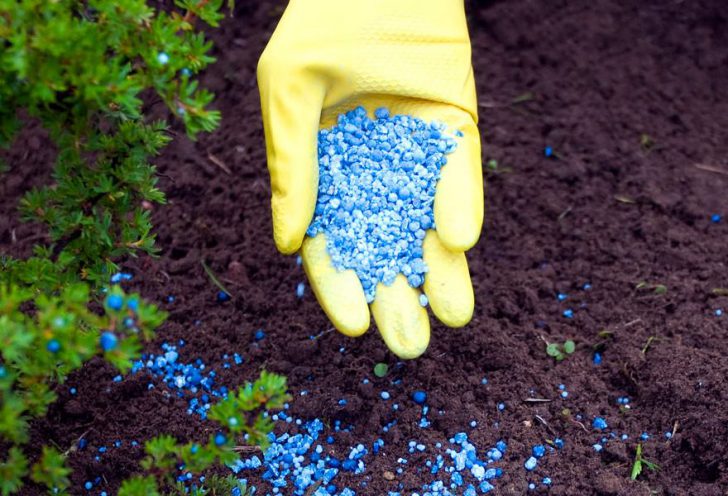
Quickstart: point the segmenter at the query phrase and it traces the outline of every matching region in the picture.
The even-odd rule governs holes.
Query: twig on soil
[[[524,398],[526,399],[521,400],[526,403],[549,403],[553,401],[554,400],[543,398]]]
[[[641,352],[643,356],[647,354],[646,353],[649,349],[653,341],[660,339],[653,335],[654,336],[649,336],[646,343],[642,349]]]
[[[564,419],[581,427],[585,432],[589,432],[588,430],[583,423],[577,420],[572,417],[570,409],[566,408],[562,410],[561,414]]]
[[[231,292],[226,289],[218,279],[209,267],[203,260],[199,260],[203,268],[213,284],[219,288],[220,290],[224,292],[231,297],[233,296]]]
[[[261,451],[261,447],[255,446],[239,445],[241,446],[237,446],[233,447],[233,451],[237,452],[238,453],[250,453],[254,452]]]
[[[709,165],[697,163],[692,166],[700,170],[711,172],[719,174],[728,176],[728,171],[726,171],[717,167]]]
[[[167,282],[171,281],[171,277],[167,272],[160,270],[157,272],[162,275],[166,281]]]
[[[534,415],[534,416],[547,430],[552,436],[556,436],[555,432],[544,418],[538,415]]]
[[[479,102],[478,105],[483,108],[503,108],[512,107],[529,101],[534,99],[534,94],[531,92],[527,92],[514,98],[508,103],[503,103],[488,101]]]
[[[313,337],[314,341],[315,340],[325,335],[332,332],[336,329],[332,327],[324,331]]]
[[[635,324],[636,324],[643,321],[642,320],[641,318],[638,318],[634,320],[624,324],[624,326],[625,328],[630,327]]]
[[[679,421],[677,420],[676,420],[673,425],[673,428],[671,432],[671,436],[669,441],[668,442],[673,439],[678,429],[679,425]]]
[[[321,485],[323,481],[323,479],[319,479],[311,486],[309,488],[305,494],[305,496],[312,496]]]
[[[223,161],[214,155],[210,153],[208,153],[208,159],[214,164],[220,168],[226,173],[229,175],[233,174],[232,173],[231,171],[228,167]]]
[[[569,206],[569,207],[559,214],[558,218],[556,219],[559,221],[563,220],[572,210],[572,206]]]
[[[94,428],[89,428],[89,429],[82,433],[76,440],[63,454],[64,458],[65,457],[70,453],[77,450],[77,448],[78,444],[83,437],[90,432]]]
[[[248,189],[249,190],[255,190],[270,191],[269,187],[267,182],[262,180],[258,178],[253,181]]]

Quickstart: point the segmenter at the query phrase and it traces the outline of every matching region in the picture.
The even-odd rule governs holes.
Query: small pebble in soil
[[[557,298],[559,301],[563,301],[567,299],[568,297],[568,295],[564,293],[559,293],[557,294]]]
[[[716,213],[711,215],[711,222],[715,223],[719,223],[721,221],[722,217],[721,215]]]
[[[605,419],[601,417],[595,417],[592,423],[592,427],[595,429],[599,430],[603,430],[607,429],[608,425]]]
[[[386,391],[382,391],[380,395],[383,400],[389,400],[390,398],[390,393]]]
[[[412,398],[414,402],[420,405],[422,405],[426,402],[427,398],[427,395],[425,391],[417,390],[412,393]]]
[[[305,286],[303,282],[299,282],[296,288],[296,295],[298,298],[302,298],[304,295],[305,290]]]
[[[218,303],[223,303],[229,301],[231,298],[230,294],[226,292],[221,290],[220,292],[219,290],[216,296],[216,299]]]
[[[672,432],[668,431],[666,433],[665,431],[665,436],[668,440],[672,438]]]
[[[113,351],[111,350],[115,349],[118,343],[118,339],[116,335],[112,332],[108,332],[101,333],[100,340],[100,345],[102,349],[106,352]]]
[[[542,484],[547,485],[551,485],[552,483],[552,482],[551,478],[547,477],[544,477],[542,481]]]
[[[650,435],[646,432],[643,432],[640,436],[640,438],[642,441],[646,441],[649,440]]]
[[[499,403],[497,406],[498,410],[501,411],[505,410],[506,406],[505,403]]]
[[[93,487],[93,483],[90,481],[86,481],[84,485],[85,489],[87,490],[91,490]]]
[[[175,296],[171,295],[170,294],[167,298],[167,302],[169,303],[173,303],[175,300]]]
[[[540,458],[544,456],[546,452],[545,446],[541,445],[534,445],[532,449],[532,453],[536,458]]]
[[[593,449],[597,452],[603,451],[601,450],[603,449],[602,445],[597,443],[593,445]]]
[[[547,145],[544,149],[544,155],[546,158],[550,158],[554,156],[554,153],[552,147],[548,146]]]
[[[565,309],[563,312],[563,316],[566,318],[570,319],[573,318],[574,314],[573,310],[569,308],[570,309]]]
[[[723,310],[721,309],[716,309],[714,312],[715,315],[719,317],[722,316],[723,312]]]
[[[260,341],[264,339],[265,337],[265,333],[263,329],[259,329],[255,332],[254,337],[255,341]]]
[[[169,61],[169,55],[164,52],[159,52],[157,56],[157,61],[162,65],[166,65]]]
[[[528,458],[524,464],[524,468],[528,471],[533,471],[536,467],[538,462],[536,458],[532,456]]]
[[[334,266],[339,270],[353,269],[359,278],[368,302],[373,301],[378,284],[391,285],[399,274],[403,274],[412,288],[422,286],[427,267],[422,257],[422,245],[427,230],[434,229],[433,201],[440,170],[447,162],[446,155],[453,152],[457,145],[455,139],[446,135],[444,124],[426,122],[416,117],[390,114],[386,108],[377,109],[372,120],[364,108],[360,107],[339,116],[335,127],[319,131],[318,148],[320,177],[317,202],[313,220],[306,233],[312,237],[324,232],[328,251]]]
[[[422,307],[427,307],[427,306],[429,302],[428,297],[424,294],[420,294],[419,297],[419,302]]]

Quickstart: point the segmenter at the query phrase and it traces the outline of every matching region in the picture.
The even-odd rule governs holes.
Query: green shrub
[[[156,168],[149,161],[170,141],[166,122],[151,122],[144,116],[144,101],[161,100],[184,125],[190,138],[218,127],[220,113],[209,108],[214,95],[198,86],[195,76],[214,60],[209,54],[212,44],[194,27],[200,21],[214,27],[222,17],[223,0],[178,0],[167,12],[148,6],[145,0],[0,0],[0,146],[7,149],[28,119],[37,119],[48,132],[57,152],[51,183],[28,192],[19,203],[23,220],[44,224],[51,242],[34,246],[32,256],[22,259],[0,254],[0,444],[9,449],[0,461],[0,495],[16,493],[29,478],[61,495],[70,485],[63,455],[47,445],[32,467],[25,453],[30,420],[44,415],[56,398],[55,388],[92,357],[100,354],[123,373],[167,315],[135,295],[126,295],[119,287],[105,288],[120,259],[142,253],[155,254],[154,237],[147,203],[165,203],[164,193],[157,188]],[[172,458],[179,459],[198,471],[234,457],[231,447],[238,434],[247,433],[251,442],[263,442],[272,425],[259,412],[285,401],[285,378],[264,373],[255,385],[249,385],[214,407],[211,418],[218,420],[236,415],[239,426],[220,424],[226,443],[206,443],[195,450],[164,435],[148,442],[143,468],[153,475],[141,476],[124,484],[150,489],[132,494],[153,494],[174,487]],[[21,163],[0,163],[0,172],[25,166]],[[219,488],[238,482],[222,478],[214,479]]]
[[[4,265],[11,276],[27,284],[41,274],[40,289],[55,289],[78,276],[99,285],[107,280],[117,257],[155,251],[149,212],[142,208],[142,202],[164,203],[164,195],[156,186],[155,168],[147,161],[169,141],[164,122],[144,122],[142,93],[162,100],[173,114],[183,121],[190,137],[215,128],[220,120],[219,112],[208,108],[214,95],[198,86],[194,76],[214,60],[208,53],[212,44],[194,30],[193,21],[198,17],[214,27],[220,19],[221,0],[177,0],[186,13],[157,11],[142,0],[91,0],[85,3],[74,0],[0,0],[0,146],[9,146],[23,122],[20,111],[40,120],[59,149],[52,184],[29,192],[21,202],[23,218],[47,224],[53,245],[39,249],[33,258]]]

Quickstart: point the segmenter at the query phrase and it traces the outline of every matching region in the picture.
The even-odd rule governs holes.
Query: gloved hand
[[[318,181],[317,130],[334,125],[338,115],[360,105],[371,113],[379,107],[387,107],[392,114],[405,114],[445,123],[450,131],[461,130],[456,150],[448,156],[435,192],[434,213],[437,231],[428,231],[424,244],[424,259],[429,269],[423,288],[434,314],[449,327],[463,326],[471,319],[475,300],[464,252],[477,243],[483,220],[483,187],[475,89],[471,61],[471,49],[462,0],[291,0],[260,60],[258,74],[272,192],[272,211],[276,246],[286,255],[301,250],[305,272],[320,304],[337,329],[348,336],[361,336],[369,327],[369,310],[361,284],[353,270],[337,271],[331,264],[323,234],[303,239],[314,214]],[[371,310],[383,338],[391,351],[402,358],[415,358],[424,352],[429,343],[430,327],[427,311],[419,303],[419,291],[409,286],[401,273],[390,287],[379,284]]]

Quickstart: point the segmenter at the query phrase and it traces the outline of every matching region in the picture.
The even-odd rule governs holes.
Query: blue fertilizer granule
[[[338,117],[337,126],[319,131],[318,143],[319,173],[318,197],[313,220],[306,233],[312,237],[323,232],[327,239],[327,250],[337,270],[353,269],[360,279],[368,302],[374,301],[377,284],[391,285],[399,273],[403,274],[412,287],[422,286],[427,268],[423,256],[422,245],[427,229],[435,229],[433,208],[436,186],[442,168],[447,162],[446,155],[453,152],[457,145],[454,138],[446,135],[444,123],[428,123],[412,116],[400,115],[390,116],[389,111],[383,108],[376,110],[374,120],[368,116],[364,108],[360,107]]]

